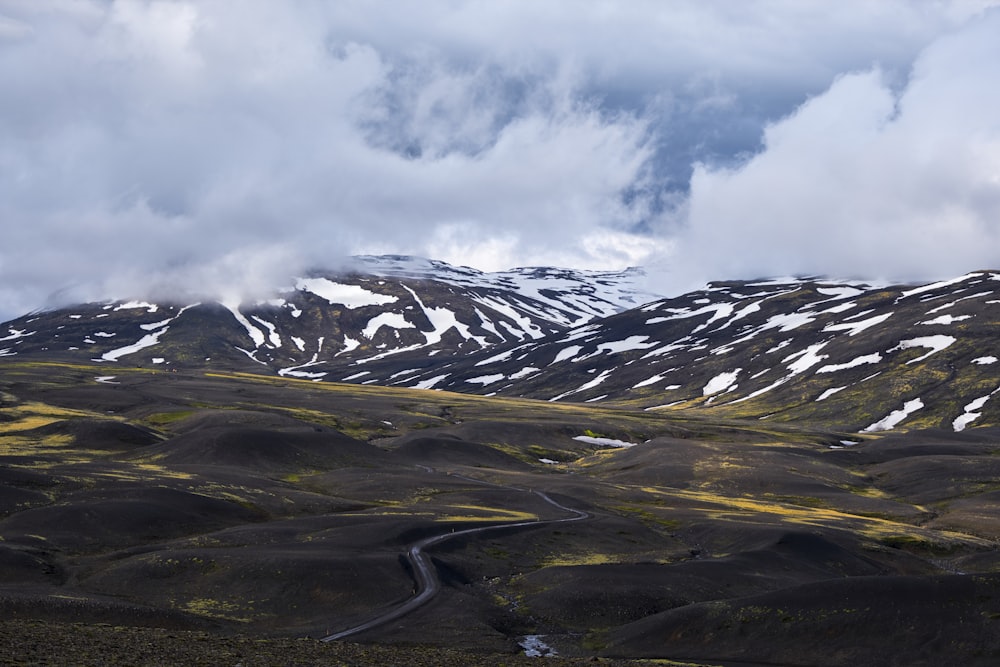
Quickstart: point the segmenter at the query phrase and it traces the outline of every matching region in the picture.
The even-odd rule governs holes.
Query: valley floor
[[[534,635],[559,652],[543,664],[685,664],[838,667],[1000,664],[1000,434],[991,428],[867,435],[749,420],[708,419],[685,411],[642,412],[606,405],[552,403],[204,371],[165,373],[147,369],[117,369],[116,385],[106,383],[101,365],[3,362],[0,372],[0,664],[418,665],[539,665],[520,646]],[[417,597],[435,580],[425,605],[338,642],[316,641],[366,622]]]

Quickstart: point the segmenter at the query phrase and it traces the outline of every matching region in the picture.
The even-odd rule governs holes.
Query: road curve
[[[554,500],[541,490],[530,491],[552,506],[569,513],[573,516],[556,519],[542,519],[475,527],[425,538],[410,545],[407,552],[407,556],[413,567],[417,593],[401,605],[377,616],[361,624],[321,638],[322,642],[331,642],[372,629],[402,617],[408,614],[426,603],[439,592],[440,586],[430,556],[423,551],[429,547],[457,537],[519,527],[546,525],[579,521],[590,517],[589,513],[568,507]],[[466,478],[474,482],[497,486],[492,484]]]

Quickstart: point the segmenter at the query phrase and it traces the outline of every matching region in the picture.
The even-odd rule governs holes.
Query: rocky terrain
[[[994,273],[980,272],[930,285],[889,287],[807,280],[715,284],[698,293],[644,302],[631,274],[599,277],[543,270],[487,275],[406,259],[368,258],[382,273],[308,277],[279,302],[246,305],[114,302],[32,314],[3,325],[0,389],[0,662],[17,664],[144,664],[517,664],[554,654],[551,663],[765,665],[994,665],[1000,658],[1000,437],[991,397],[996,390]]]
[[[850,434],[796,425],[706,417],[690,411],[654,411],[320,382],[242,373],[122,368],[114,381],[105,380],[104,365],[4,360],[0,388],[0,500],[0,611],[29,637],[70,623],[92,627],[32,648],[108,642],[108,627],[150,628],[126,632],[168,657],[190,649],[187,632],[207,633],[219,652],[252,640],[225,637],[312,638],[303,656],[322,648],[316,640],[389,611],[419,593],[408,548],[428,536],[444,537],[428,550],[440,592],[412,613],[347,638],[377,650],[445,649],[482,656],[553,652],[565,658],[664,659],[697,664],[775,664],[798,665],[994,663],[1000,654],[996,487],[999,470],[995,429],[937,430],[858,436],[859,445],[839,446]],[[537,490],[587,518],[558,525],[570,513],[543,501]],[[338,664],[343,647],[301,664]],[[511,525],[488,533],[466,533],[466,528]],[[342,664],[382,664],[379,660],[350,657]]]

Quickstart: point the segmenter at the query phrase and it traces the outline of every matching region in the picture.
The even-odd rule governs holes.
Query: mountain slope
[[[824,423],[839,429],[869,432],[904,427],[937,427],[953,431],[1000,423],[999,380],[1000,273],[978,272],[926,285],[888,286],[814,279],[720,282],[675,298],[657,298],[638,289],[639,271],[600,274],[539,267],[487,274],[430,260],[391,256],[359,258],[352,272],[315,274],[299,279],[275,299],[250,304],[214,303],[175,305],[126,302],[87,305],[26,316],[0,327],[0,355],[102,360],[113,375],[115,364],[208,367],[271,373],[300,378],[527,397],[555,401],[609,401],[648,409],[695,408],[724,416]]]
[[[971,424],[996,423],[1000,410],[990,399],[1000,386],[995,365],[1000,354],[997,325],[1000,320],[1000,274],[981,272],[927,285],[886,287],[855,283],[806,280],[713,283],[704,290],[656,302],[487,357],[480,355],[457,362],[434,384],[435,388],[575,401],[615,400],[642,407],[702,407],[727,415],[793,420],[820,420],[855,430],[887,430],[904,423],[961,430]]]
[[[297,279],[293,288],[282,290],[275,298],[251,303],[197,303],[184,305],[138,301],[92,304],[34,314],[8,322],[0,339],[0,356],[44,354],[135,364],[211,365],[261,370],[260,365],[286,376],[328,380],[331,371],[353,367],[355,376],[370,366],[399,370],[395,365],[378,362],[399,356],[423,365],[440,353],[442,358],[545,337],[595,317],[610,314],[655,298],[636,287],[641,271],[604,273],[535,268],[490,274],[413,257],[358,257],[352,271],[341,273],[317,273]]]

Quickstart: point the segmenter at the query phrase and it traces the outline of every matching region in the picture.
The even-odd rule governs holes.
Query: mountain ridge
[[[783,421],[811,420],[862,433],[916,426],[954,430],[999,423],[1000,409],[989,399],[1000,390],[992,367],[1000,356],[996,327],[1000,320],[1000,272],[977,271],[946,280],[914,285],[891,285],[813,278],[712,282],[702,289],[669,298],[641,290],[642,271],[588,272],[535,266],[490,274],[437,261],[403,256],[360,256],[348,272],[311,272],[274,299],[245,303],[156,304],[140,301],[88,304],[20,317],[0,327],[0,356],[44,356],[98,361],[112,370],[118,363],[227,368],[303,379],[396,386],[563,401],[608,402],[647,409],[695,408],[719,415]]]

